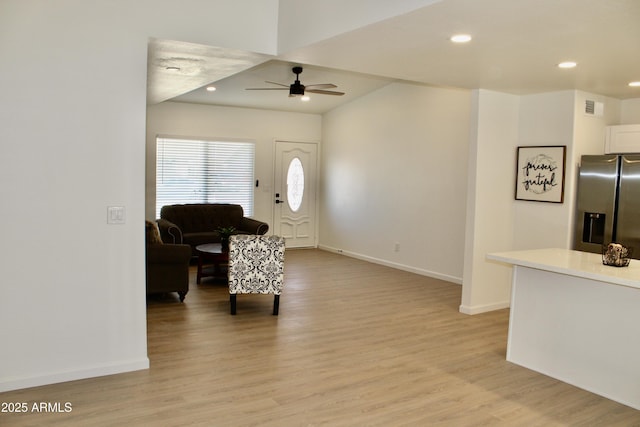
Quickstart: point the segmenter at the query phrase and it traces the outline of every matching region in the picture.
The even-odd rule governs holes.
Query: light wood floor
[[[72,402],[73,412],[50,414],[0,414],[1,426],[43,425],[88,426],[150,425],[155,426],[422,426],[433,425],[470,426],[640,426],[640,412],[505,361],[508,309],[469,317],[458,312],[461,295],[460,286],[317,250],[289,250],[286,255],[286,287],[282,296],[279,317],[271,316],[272,296],[239,295],[237,316],[228,315],[228,292],[224,284],[204,281],[200,286],[195,286],[195,268],[192,272],[191,289],[183,305],[173,295],[148,301],[148,343],[151,366],[149,370],[53,385],[0,394],[0,402]]]

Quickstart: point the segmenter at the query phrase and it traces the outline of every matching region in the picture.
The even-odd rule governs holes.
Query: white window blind
[[[232,203],[241,205],[246,216],[253,216],[254,188],[253,190],[255,146],[254,142],[233,142],[157,137],[156,185],[156,217],[159,217],[162,206],[172,204],[197,203]]]

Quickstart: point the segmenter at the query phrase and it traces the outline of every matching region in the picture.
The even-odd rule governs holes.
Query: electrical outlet
[[[400,250],[400,243],[398,242],[396,242],[394,246],[394,250],[395,252],[399,252]]]

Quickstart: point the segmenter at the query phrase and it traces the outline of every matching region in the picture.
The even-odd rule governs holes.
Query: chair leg
[[[231,315],[235,315],[236,313],[236,294],[230,294],[230,313]]]
[[[277,316],[279,312],[279,299],[280,295],[274,295],[274,302],[273,311],[273,315]]]

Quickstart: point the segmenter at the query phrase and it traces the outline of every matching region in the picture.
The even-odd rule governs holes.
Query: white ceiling
[[[317,113],[322,113],[393,81],[401,80],[430,85],[471,89],[480,88],[515,94],[526,94],[575,89],[620,99],[640,98],[640,89],[627,86],[630,81],[640,81],[640,0],[445,0],[416,11],[331,38],[275,57],[220,48],[157,40],[149,44],[149,104],[166,100]],[[296,79],[290,68],[300,64],[305,68],[299,79],[304,84],[334,83],[346,96],[312,95],[311,102],[303,103],[297,98],[289,98],[287,91],[245,91],[249,87],[276,87],[265,80],[288,84]],[[472,34],[473,40],[464,46],[449,42],[450,35],[461,32]],[[566,60],[576,61],[578,66],[570,70],[559,69],[556,64]],[[204,90],[204,86],[215,82],[217,90],[211,93]],[[171,72],[165,68],[173,63],[182,70]]]
[[[289,87],[276,90],[259,91],[247,90],[245,88],[280,88],[276,85],[265,82],[269,81],[289,85],[295,81],[295,75],[292,71],[293,63],[271,60],[255,67],[215,82],[216,91],[212,93],[206,91],[206,87],[198,88],[174,99],[172,101],[195,103],[268,109],[320,114],[375,90],[390,83],[392,79],[333,69],[304,65],[303,71],[300,75],[300,81],[305,85],[329,83],[335,84],[338,88],[329,90],[343,92],[344,96],[336,96],[307,93],[311,99],[307,102],[302,102],[299,97],[289,98]]]

